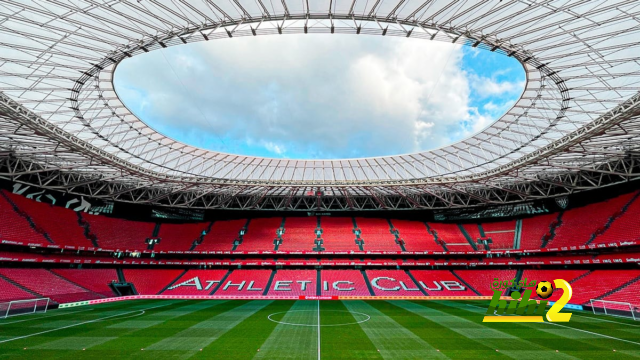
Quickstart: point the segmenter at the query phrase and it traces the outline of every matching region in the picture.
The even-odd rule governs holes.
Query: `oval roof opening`
[[[354,36],[299,35],[236,38],[177,46],[151,52],[121,61],[115,73],[114,86],[124,104],[143,121],[162,134],[187,144],[220,152],[259,157],[301,159],[339,159],[406,154],[438,148],[471,136],[489,125],[511,108],[523,91],[526,78],[522,67],[518,60],[484,50],[438,42],[401,38]]]

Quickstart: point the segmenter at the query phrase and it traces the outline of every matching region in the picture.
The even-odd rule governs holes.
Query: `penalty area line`
[[[627,326],[636,327],[640,327],[640,325],[634,324],[629,324],[622,322],[604,319],[599,318],[592,316],[588,316],[576,313],[573,313],[573,315],[576,315],[585,318],[592,319],[600,321],[614,323],[623,325]]]
[[[545,322],[545,324],[548,324],[562,327],[578,331],[587,333],[604,337],[629,343],[640,345],[640,343],[624,339],[618,338],[611,336],[585,330],[572,327],[559,324],[552,322]]]
[[[0,344],[21,339],[29,338],[35,336],[44,334],[60,330],[78,326],[91,323],[97,322],[111,318],[115,317],[134,313],[142,311],[140,315],[144,314],[146,310],[148,310],[170,305],[174,303],[166,304],[148,308],[139,310],[135,310],[123,313],[92,320],[70,325],[48,330],[43,331],[36,333],[31,334],[17,337],[0,341]]]
[[[59,316],[78,313],[82,312],[91,311],[95,309],[85,309],[87,310],[82,310],[78,311],[70,312],[63,313],[51,315],[20,320],[9,322],[0,322],[0,326],[24,322],[28,321],[39,320],[45,320],[49,318]]]
[[[611,336],[599,333],[589,331],[556,323],[552,322],[544,322],[544,324],[548,324],[562,327],[578,331],[587,333],[604,337],[624,342],[631,343],[636,345],[640,345],[640,343],[629,340],[618,338]],[[466,304],[466,305],[474,307],[481,308],[479,307],[474,305]],[[605,320],[603,319],[599,319],[603,321]],[[500,316],[504,316],[502,315],[497,315]],[[587,316],[582,316],[585,317]],[[622,324],[624,323],[619,323]]]

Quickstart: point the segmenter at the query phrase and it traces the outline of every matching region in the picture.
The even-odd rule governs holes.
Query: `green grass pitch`
[[[640,323],[625,319],[593,315],[577,310],[569,323],[481,323],[488,302],[432,301],[354,301],[182,300],[135,300],[49,311],[45,314],[27,315],[0,320],[0,359],[86,359],[125,358],[148,359],[376,359],[477,359],[499,358],[528,359],[640,359]]]

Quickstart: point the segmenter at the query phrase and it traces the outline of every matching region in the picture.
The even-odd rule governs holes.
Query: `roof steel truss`
[[[240,0],[229,2],[209,0],[76,1],[6,0],[0,3],[0,176],[43,187],[116,200],[182,207],[258,209],[393,209],[462,207],[519,202],[601,187],[637,178],[640,126],[640,3],[628,0],[512,1],[494,2],[429,0],[425,1],[406,0],[346,3],[307,1],[300,4],[285,0],[269,3]],[[513,57],[522,63],[527,76],[527,86],[520,100],[498,121],[473,137],[440,149],[407,155],[362,159],[312,161],[253,158],[198,149],[169,139],[149,128],[124,106],[113,89],[112,78],[117,64],[124,59],[166,47],[223,38],[297,33],[366,34],[419,38],[475,47]],[[306,195],[319,189],[325,193],[320,197]]]

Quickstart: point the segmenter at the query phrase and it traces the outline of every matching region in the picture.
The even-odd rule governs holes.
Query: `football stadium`
[[[95,0],[0,0],[0,359],[96,358],[213,359],[638,359],[640,355],[640,3],[636,0]],[[290,112],[297,125],[282,125],[278,140],[338,150],[337,136],[346,138],[343,155],[287,155],[285,148],[234,136],[234,125],[249,133],[264,131],[233,116],[257,107],[255,98],[263,91],[277,95],[268,109],[293,109],[285,101],[306,92],[334,94],[335,104],[304,103]],[[349,58],[349,51],[331,50],[343,39],[375,49],[434,47],[430,53],[401,55],[398,59],[414,59],[401,73],[430,85],[420,89],[395,85],[379,99],[376,76],[392,81],[362,60],[350,69],[364,77],[342,76],[336,63]],[[514,64],[522,79],[504,106],[475,92],[449,91],[461,76],[472,86],[499,93],[506,87],[490,87],[507,65],[499,66],[494,77],[473,77],[474,58]],[[186,56],[197,46],[219,52],[210,57],[250,67],[223,69],[224,78],[195,87],[185,71],[201,60]],[[273,150],[274,156],[194,143],[153,122],[164,109],[176,109],[172,126],[193,127],[191,133],[224,145],[246,143]],[[431,133],[430,146],[415,145],[405,137],[402,120],[411,110],[427,118],[416,129]],[[462,107],[444,93],[462,96],[475,108],[445,127],[458,135],[450,141],[437,119],[456,115]],[[173,85],[152,101],[161,90],[148,59],[159,59]],[[273,75],[299,91],[263,86],[248,91],[248,82]],[[221,126],[215,136],[201,130],[193,119],[201,118]],[[136,98],[120,79],[150,83]],[[198,103],[186,102],[197,90],[210,94]],[[366,129],[356,134],[344,127],[357,122]],[[297,56],[274,46],[282,38]],[[304,65],[311,60],[326,64],[322,71]],[[368,115],[388,105],[382,120]],[[366,134],[384,134],[380,143]],[[341,107],[359,102],[355,110]],[[301,72],[317,78],[303,80]]]

